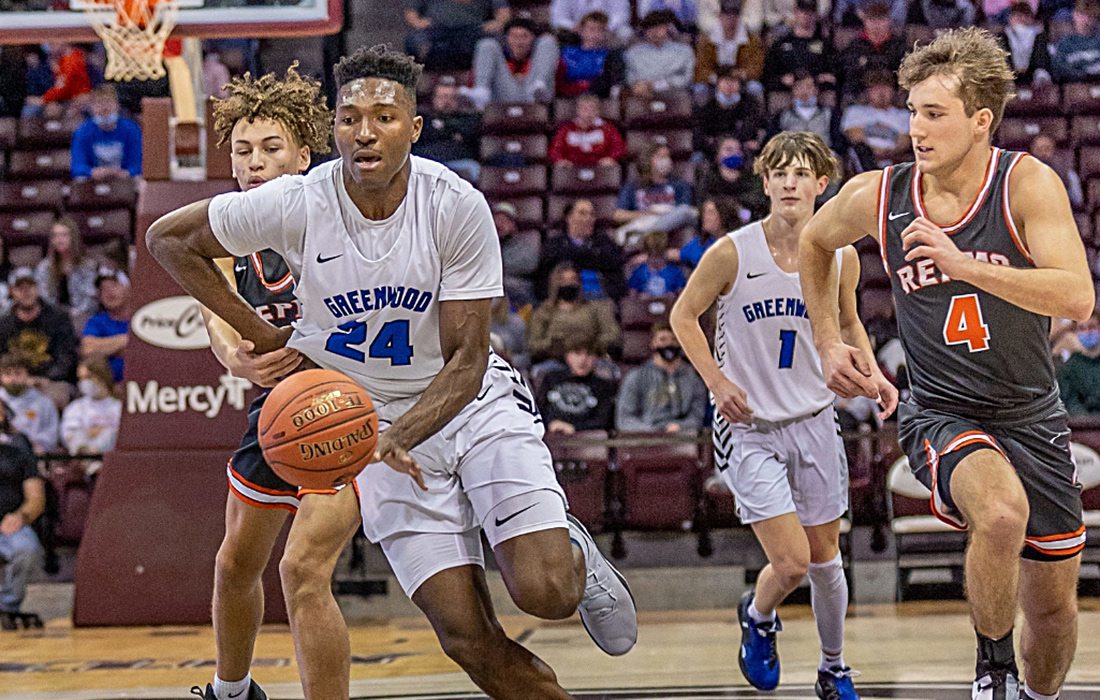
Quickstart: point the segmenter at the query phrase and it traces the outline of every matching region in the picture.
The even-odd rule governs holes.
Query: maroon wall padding
[[[245,392],[242,409],[224,403],[215,416],[189,408],[167,412],[142,407],[135,396],[151,396],[150,382],[157,382],[156,390],[172,393],[176,387],[220,387],[225,371],[207,348],[184,350],[153,346],[132,333],[126,352],[124,410],[117,449],[107,455],[96,486],[77,562],[74,613],[75,625],[147,625],[209,622],[215,556],[223,535],[227,488],[225,464],[246,426],[246,409],[256,390]],[[139,197],[137,223],[137,257],[133,273],[132,309],[139,310],[158,299],[181,295],[182,291],[152,258],[144,244],[145,231],[157,217],[179,206],[236,188],[231,181],[186,182],[148,181]],[[283,622],[287,619],[276,568],[284,546],[281,538],[265,573],[265,622]]]

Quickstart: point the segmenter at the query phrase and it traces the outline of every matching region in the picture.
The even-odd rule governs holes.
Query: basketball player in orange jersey
[[[321,165],[304,176],[287,175],[251,191],[221,195],[180,208],[152,224],[146,236],[151,253],[185,288],[266,353],[289,344],[322,367],[341,371],[368,390],[378,411],[380,434],[374,458],[356,478],[362,503],[351,488],[325,498],[325,508],[341,513],[301,538],[297,519],[280,566],[306,697],[327,700],[349,697],[349,648],[339,609],[326,579],[323,586],[316,572],[330,575],[351,530],[337,528],[361,515],[368,538],[379,543],[404,591],[429,619],[444,651],[491,697],[532,699],[569,698],[546,663],[506,635],[495,616],[484,571],[481,534],[489,541],[512,599],[524,611],[545,619],[564,619],[577,611],[591,638],[606,654],[621,655],[633,648],[637,635],[636,609],[627,583],[603,556],[583,526],[568,515],[530,389],[514,369],[490,350],[489,329],[491,300],[503,293],[500,250],[490,208],[481,193],[444,166],[409,154],[424,122],[416,113],[416,88],[422,68],[408,56],[379,47],[361,49],[336,64],[337,101],[334,137],[341,158]],[[291,332],[257,316],[227,284],[211,261],[269,247],[281,254],[294,275],[301,316]]]
[[[249,428],[226,467],[230,493],[226,505],[226,533],[216,559],[213,616],[218,664],[212,685],[192,690],[206,700],[262,700],[267,697],[249,673],[256,636],[263,616],[262,574],[288,513],[296,513],[298,522],[311,522],[331,516],[317,496],[299,499],[299,489],[276,476],[264,459],[257,441],[257,420],[267,394],[266,390],[249,408]],[[312,153],[328,153],[332,122],[317,82],[299,75],[293,65],[281,81],[271,73],[254,80],[248,74],[227,84],[227,97],[215,102],[214,115],[220,143],[230,145],[233,175],[244,192],[283,175],[302,173],[309,167]],[[231,286],[264,318],[283,328],[298,317],[298,305],[293,293],[294,281],[283,258],[269,249],[241,257],[220,259],[216,262]],[[290,347],[259,355],[230,325],[204,308],[203,315],[210,335],[212,351],[229,372],[262,387],[270,387],[301,364],[302,356]]]
[[[868,235],[877,237],[892,286],[900,335],[911,379],[912,399],[899,408],[899,438],[916,476],[931,490],[933,513],[952,525],[969,530],[964,577],[979,649],[972,697],[980,700],[1056,699],[1074,656],[1077,632],[1076,584],[1085,536],[1080,495],[1069,447],[1069,432],[1053,371],[1048,336],[1051,316],[1088,320],[1095,302],[1089,270],[1065,189],[1056,172],[1032,157],[991,147],[991,140],[1015,85],[1005,52],[987,31],[970,28],[950,31],[906,55],[898,80],[908,92],[910,130],[916,161],[857,176],[811,220],[800,245],[801,283],[828,385],[841,396],[879,396],[870,380],[872,356],[843,342],[837,320],[835,250]],[[1021,693],[1012,633],[1018,603],[1023,609],[1021,652],[1025,685]]]

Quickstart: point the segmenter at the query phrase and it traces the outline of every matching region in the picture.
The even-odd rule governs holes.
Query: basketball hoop
[[[109,80],[131,81],[163,78],[166,73],[162,61],[166,41],[176,25],[180,5],[179,0],[85,0],[78,5],[102,41],[106,50],[107,60],[104,75]]]

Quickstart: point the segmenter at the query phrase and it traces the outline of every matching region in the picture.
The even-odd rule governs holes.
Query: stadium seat
[[[16,142],[18,129],[18,121],[14,118],[6,117],[8,118],[0,118],[0,150],[6,150],[12,148]]]
[[[516,198],[493,198],[492,203],[507,202],[513,205],[517,212],[517,226],[521,229],[533,228],[542,229],[547,225],[544,213],[545,209],[542,197],[538,196],[528,196]]]
[[[71,182],[66,200],[66,208],[70,210],[99,209],[122,207],[134,207],[137,195],[134,180],[126,178],[99,181],[85,180]]]
[[[585,196],[583,198],[590,200],[594,206],[598,226],[607,226],[611,224],[613,214],[617,207],[618,197],[612,194],[605,195]],[[570,195],[553,194],[548,198],[547,207],[546,226],[551,227],[557,227],[563,220],[565,208],[572,202],[581,197]]]
[[[112,209],[110,210],[73,211],[71,215],[80,227],[82,238],[86,243],[97,243],[118,237],[129,243],[132,239],[131,213],[129,209]]]
[[[493,103],[488,105],[483,113],[482,122],[482,133],[497,135],[524,133],[545,133],[550,128],[548,105],[535,103]]]
[[[652,144],[660,144],[668,147],[673,159],[681,160],[690,157],[693,151],[693,133],[691,129],[665,129],[656,131],[632,130],[626,133],[625,139],[628,152],[632,158],[636,158],[647,148]]]
[[[889,286],[879,288],[879,287],[868,286],[860,289],[859,295],[860,313],[861,319],[865,321],[871,318],[880,317],[893,317],[893,304],[892,291]]]
[[[509,198],[526,195],[532,195],[544,193],[547,189],[547,174],[546,167],[539,165],[512,168],[502,167],[483,167],[480,176],[479,187],[486,196],[492,198]]]
[[[654,323],[667,319],[678,295],[673,294],[660,297],[647,297],[632,295],[624,297],[619,303],[621,328],[625,330],[640,330],[649,332]]]
[[[688,160],[679,160],[673,162],[672,178],[676,179],[680,179],[690,184],[694,184],[695,176],[695,164]],[[627,179],[632,179],[636,180],[638,176],[636,164],[632,162],[627,168]]]
[[[60,180],[36,180],[32,181],[16,181],[8,182],[0,181],[0,210],[9,212],[34,210],[57,209],[61,207],[65,193],[65,182]]]
[[[1100,457],[1094,449],[1085,446],[1080,443],[1075,442],[1070,445],[1074,450],[1073,454],[1078,470],[1078,479],[1082,486],[1083,519],[1086,529],[1086,547],[1082,554],[1082,565],[1100,565]]]
[[[18,143],[21,148],[31,149],[42,148],[66,148],[71,145],[73,133],[80,124],[70,120],[50,119],[39,117],[24,117],[19,121],[18,130]]]
[[[967,534],[951,526],[934,516],[929,505],[930,492],[911,472],[907,457],[901,457],[894,462],[886,476],[889,495],[887,502],[891,530],[895,539],[897,576],[896,601],[903,601],[908,591],[911,572],[917,569],[949,569],[954,579],[961,582]]]
[[[1100,114],[1100,85],[1085,83],[1069,83],[1063,86],[1062,113],[1069,115],[1092,114]]]
[[[1016,117],[1004,119],[997,133],[997,140],[1000,145],[1009,149],[1025,149],[1034,137],[1041,133],[1050,136],[1059,144],[1065,144],[1068,140],[1068,133],[1066,121],[1061,117]]]
[[[591,531],[604,530],[604,523],[609,463],[609,448],[602,442],[608,437],[605,431],[582,431],[568,436],[551,433],[546,434],[544,439],[550,451],[557,478],[567,496],[571,513],[576,517]]]
[[[639,129],[676,128],[692,122],[692,98],[689,90],[673,90],[647,98],[636,96],[627,97],[623,104],[623,117],[624,125],[628,130]]]
[[[514,134],[505,136],[498,136],[482,135],[480,142],[480,157],[483,162],[490,162],[499,157],[522,158],[529,164],[546,162],[548,149],[548,137],[544,134]]]
[[[24,151],[11,151],[8,173],[9,178],[19,180],[62,179],[70,177],[70,151],[66,149],[56,149],[52,150]]]
[[[622,361],[628,365],[635,365],[640,364],[647,360],[652,354],[650,347],[651,334],[648,330],[624,330],[622,334]]]
[[[860,266],[860,287],[889,287],[890,283],[890,279],[883,265],[882,257],[877,250],[864,251],[859,254]]]
[[[417,88],[418,98],[426,103],[430,103],[432,94],[434,90],[435,85],[445,78],[450,78],[458,86],[464,86],[469,85],[472,72],[468,71],[438,71],[440,72],[426,71],[423,74]]]
[[[1077,172],[1082,181],[1086,181],[1091,178],[1096,177],[1100,177],[1100,147],[1094,146],[1084,146],[1079,149]]]
[[[1100,145],[1100,116],[1096,115],[1073,116],[1071,123],[1070,134],[1072,143],[1078,146],[1096,145]]]
[[[697,445],[692,442],[669,442],[636,447],[618,447],[617,459],[623,478],[624,527],[629,528],[683,531],[690,529],[696,513],[701,483],[700,457]],[[619,437],[652,437],[658,440],[669,437],[663,433],[620,433]]]
[[[1086,190],[1086,211],[1093,211],[1100,207],[1100,179],[1093,178],[1087,181]]]
[[[0,233],[3,237],[5,245],[9,247],[32,244],[45,245],[48,240],[50,230],[56,217],[55,211],[35,211],[33,212],[18,212],[10,213],[0,212]]]
[[[1056,115],[1061,111],[1061,97],[1058,87],[1054,85],[1033,88],[1028,86],[1019,86],[1017,96],[1006,105],[1005,115],[1009,117],[1038,117]]]
[[[571,119],[575,116],[576,106],[576,102],[575,98],[560,98],[554,101],[554,120],[555,124],[560,124]],[[618,123],[621,118],[621,111],[618,99],[603,99],[600,104],[600,116],[607,121]]]
[[[591,167],[580,167],[567,163],[562,162],[554,165],[551,170],[551,191],[555,193],[580,195],[618,193],[622,183],[622,171],[619,165],[599,165]]]
[[[1095,228],[1092,220],[1086,212],[1075,212],[1074,215],[1075,222],[1078,228],[1079,234],[1084,242],[1089,243],[1093,241]]]

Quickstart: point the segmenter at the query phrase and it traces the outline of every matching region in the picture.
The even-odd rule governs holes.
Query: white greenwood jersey
[[[831,404],[835,397],[825,384],[805,306],[798,273],[784,272],[774,260],[760,222],[755,222],[728,234],[738,253],[738,272],[729,292],[719,297],[715,345],[715,354],[718,365],[731,380],[745,391],[748,403],[756,418],[773,422],[806,416]],[[841,265],[842,249],[836,252],[837,265]]]
[[[378,222],[365,219],[350,199],[343,184],[341,159],[325,163],[304,176],[283,176],[250,191],[217,195],[209,205],[210,228],[228,252],[239,256],[269,247],[282,255],[297,281],[295,292],[302,310],[289,344],[323,367],[341,371],[364,386],[375,402],[388,402],[421,394],[443,367],[439,330],[439,301],[493,298],[503,294],[501,253],[491,212],[482,194],[444,166],[412,155],[407,195],[392,216]]]

